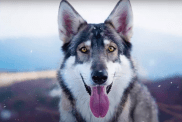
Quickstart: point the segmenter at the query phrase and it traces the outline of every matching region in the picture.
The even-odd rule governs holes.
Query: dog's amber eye
[[[85,47],[83,47],[79,50],[83,53],[86,53],[87,52],[87,48]]]
[[[115,48],[113,46],[109,46],[108,48],[109,52],[111,52],[115,51]]]

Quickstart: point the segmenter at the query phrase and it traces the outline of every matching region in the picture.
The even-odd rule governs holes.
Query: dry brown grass
[[[0,73],[0,87],[7,86],[15,83],[24,81],[29,80],[41,79],[48,78],[56,78],[56,71],[54,70],[50,71],[45,71],[33,72],[29,72],[13,73]]]

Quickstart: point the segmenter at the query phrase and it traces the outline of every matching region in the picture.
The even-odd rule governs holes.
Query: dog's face
[[[61,67],[60,74],[62,78],[61,84],[62,88],[66,87],[70,92],[75,99],[89,99],[90,108],[92,112],[95,117],[105,117],[108,111],[109,107],[110,101],[113,101],[109,97],[110,92],[114,93],[121,92],[121,97],[123,92],[128,86],[131,80],[133,74],[132,67],[130,59],[130,54],[131,48],[130,39],[132,35],[132,12],[130,4],[128,0],[124,0],[119,2],[105,22],[101,24],[88,24],[73,8],[68,2],[64,0],[60,5],[58,20],[60,38],[63,42],[62,49],[64,53],[64,60]]]

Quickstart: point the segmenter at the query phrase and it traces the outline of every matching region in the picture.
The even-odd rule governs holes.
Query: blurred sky
[[[20,1],[12,0],[1,0],[0,5],[0,70],[3,70],[7,71],[11,69],[19,71],[26,71],[40,69],[55,69],[59,67],[59,63],[61,56],[60,52],[58,57],[57,55],[60,50],[61,42],[58,38],[57,15],[60,1],[49,0],[45,1],[41,0],[37,1],[19,0]],[[133,46],[133,55],[136,59],[139,65],[139,73],[144,76],[142,77],[157,78],[165,77],[169,75],[173,75],[177,73],[182,74],[182,55],[181,57],[182,51],[181,47],[182,45],[182,26],[181,22],[182,18],[182,1],[169,1],[165,0],[157,1],[144,1],[131,0],[134,18],[134,35],[132,40]],[[102,23],[108,16],[118,1],[118,0],[93,1],[89,0],[80,1],[76,0],[68,0],[72,5],[88,23]],[[25,67],[21,70],[17,68],[22,65],[27,65],[27,61],[29,63],[30,67]],[[56,65],[50,65],[56,63]]]
[[[14,37],[31,36],[48,36],[57,35],[57,17],[58,9],[60,1],[54,0],[49,0],[45,1],[41,0],[37,1],[19,0],[20,1],[12,0],[14,1],[6,0],[1,0],[0,9],[0,38]],[[134,16],[134,26],[143,28],[164,33],[173,35],[182,36],[181,30],[182,28],[181,20],[182,20],[182,1],[170,1],[165,0],[159,1],[146,1],[148,2],[143,1],[131,0]],[[74,0],[68,0],[74,7],[82,16],[87,22],[92,23],[102,23],[108,16],[118,1],[118,0],[95,1],[87,0],[82,1]]]

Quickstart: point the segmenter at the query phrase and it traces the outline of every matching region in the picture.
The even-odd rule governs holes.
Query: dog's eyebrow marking
[[[85,46],[91,46],[91,41],[89,40],[85,42]]]
[[[106,45],[111,43],[110,42],[109,40],[104,40],[104,44]]]

